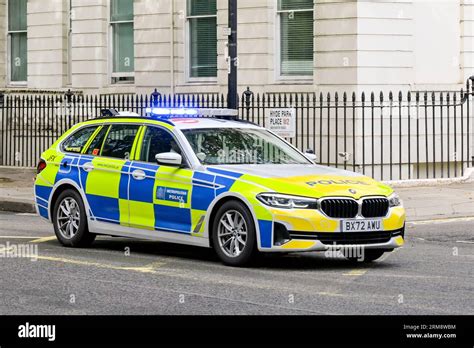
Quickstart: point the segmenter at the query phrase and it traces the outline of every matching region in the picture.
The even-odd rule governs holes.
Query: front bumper
[[[332,249],[348,248],[353,247],[368,249],[385,249],[390,250],[404,246],[404,228],[399,230],[370,233],[318,233],[310,234],[305,232],[306,236],[301,236],[295,232],[290,233],[291,240],[285,242],[280,245],[274,245],[270,251],[275,252],[285,252],[326,251]]]
[[[272,245],[269,249],[261,248],[260,251],[280,252],[325,251],[332,248],[353,247],[372,249],[385,249],[390,250],[404,246],[405,218],[405,210],[401,207],[395,207],[390,209],[386,217],[382,218],[383,222],[384,230],[377,232],[341,232],[341,220],[337,219],[329,218],[318,211],[312,210],[300,210],[295,215],[295,211],[276,209],[271,210],[273,221]]]

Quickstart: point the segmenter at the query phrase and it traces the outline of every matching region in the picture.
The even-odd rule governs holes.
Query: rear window
[[[62,144],[62,149],[64,152],[75,153],[82,153],[83,150],[93,133],[97,130],[99,126],[91,126],[89,127],[84,127],[77,131],[66,139]]]
[[[107,137],[102,147],[101,156],[114,158],[121,159],[129,159],[131,155],[131,152],[135,138],[141,126],[135,125],[112,125],[108,133]]]
[[[108,131],[109,127],[110,126],[104,126],[98,133],[92,141],[86,153],[87,154],[96,156],[100,154],[100,151],[106,135]]]

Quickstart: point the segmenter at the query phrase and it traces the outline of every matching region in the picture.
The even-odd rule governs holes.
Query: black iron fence
[[[451,91],[391,93],[350,94],[282,93],[255,94],[248,89],[240,95],[239,112],[241,118],[267,127],[271,111],[277,109],[290,110],[295,120],[295,136],[286,139],[301,150],[313,149],[318,157],[318,163],[358,172],[383,180],[397,180],[423,178],[448,178],[462,176],[466,168],[474,166],[473,145],[473,114],[474,76],[466,81],[466,89]],[[69,92],[61,95],[0,95],[0,165],[34,167],[41,153],[51,145],[59,136],[76,123],[100,116],[102,109],[112,108],[130,111],[145,115],[147,107],[179,107],[224,108],[227,104],[223,94],[163,95],[156,91],[149,96],[137,95],[77,95]]]

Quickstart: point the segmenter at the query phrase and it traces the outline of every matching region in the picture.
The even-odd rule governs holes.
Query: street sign
[[[278,108],[276,109],[269,109],[267,128],[278,135],[285,138],[294,138],[296,135],[296,108]]]

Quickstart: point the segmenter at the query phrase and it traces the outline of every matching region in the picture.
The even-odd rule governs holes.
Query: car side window
[[[128,159],[131,157],[131,153],[134,141],[140,127],[139,125],[112,125],[105,140],[101,154],[101,156],[122,159]]]
[[[67,140],[63,142],[62,146],[62,150],[66,152],[72,153],[76,153],[80,154],[83,150],[88,141],[92,135],[98,128],[100,126],[93,126],[91,127],[86,127],[79,130],[70,136]]]
[[[100,151],[105,138],[109,129],[109,126],[104,126],[91,142],[88,149],[87,148],[86,154],[96,156],[100,154]]]
[[[182,155],[181,150],[171,133],[161,128],[155,127],[147,127],[144,138],[141,152],[141,156],[140,160],[146,162],[152,163],[156,163],[155,155],[163,153],[174,152]]]

